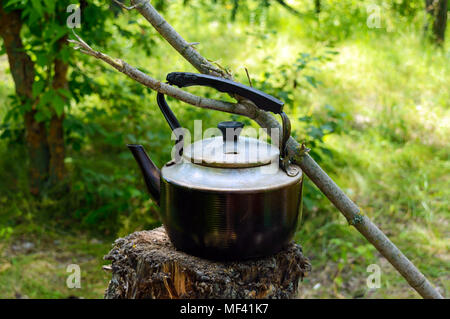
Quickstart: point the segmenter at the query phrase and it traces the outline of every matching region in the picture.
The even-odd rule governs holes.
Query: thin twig
[[[132,79],[144,85],[153,90],[167,95],[197,107],[221,111],[234,114],[243,115],[251,118],[255,118],[255,114],[252,110],[245,106],[237,103],[232,103],[206,98],[200,97],[165,83],[153,78],[122,60],[110,57],[109,55],[93,49],[79,36],[74,31],[74,34],[77,40],[68,40],[69,43],[75,44],[74,48],[87,55],[92,56],[109,64]]]
[[[137,5],[136,9],[143,15],[146,20],[150,22],[155,29],[163,36],[170,45],[174,48],[201,73],[219,76],[227,78],[230,78],[229,74],[225,73],[220,69],[211,64],[202,56],[184,39],[177,32],[154,8],[148,0],[131,0],[132,5]],[[208,65],[208,68],[204,67]]]
[[[113,0],[117,5],[124,9],[130,11],[128,10],[132,10],[135,9],[138,5],[138,4],[130,6],[127,6],[125,5],[121,2],[117,0]]]
[[[283,0],[274,0],[286,9],[292,14],[298,17],[303,17],[304,15],[304,14],[298,11],[294,8],[292,7]]]
[[[78,36],[74,30],[72,30],[74,35],[77,39],[78,40],[70,40],[72,39],[67,40],[67,41],[76,45],[74,49],[79,49],[82,53],[101,59],[113,66],[117,69],[119,69],[123,68],[123,63],[124,62],[119,59],[114,59],[105,54],[101,53],[103,52],[96,51],[89,46],[82,38]]]
[[[245,66],[244,68],[249,82],[250,87],[253,87],[251,79],[247,68]]]

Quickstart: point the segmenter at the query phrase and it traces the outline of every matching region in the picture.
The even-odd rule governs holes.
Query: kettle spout
[[[132,153],[140,168],[142,173],[148,190],[150,194],[152,199],[159,205],[160,197],[160,171],[150,159],[146,153],[142,145],[128,144],[127,146]]]

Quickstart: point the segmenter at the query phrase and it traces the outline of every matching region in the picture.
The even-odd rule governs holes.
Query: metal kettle
[[[224,135],[205,139],[184,147],[182,134],[177,141],[179,159],[170,161],[159,170],[150,159],[141,145],[127,145],[140,167],[150,195],[160,205],[160,215],[170,240],[176,248],[196,256],[219,260],[238,260],[269,255],[277,252],[291,240],[297,228],[297,220],[301,209],[303,174],[299,167],[290,163],[286,155],[286,142],[290,135],[290,122],[283,110],[283,102],[263,92],[229,80],[207,75],[179,72],[174,72],[167,75],[167,83],[181,87],[196,85],[212,87],[222,92],[233,93],[251,100],[260,109],[280,114],[282,118],[283,128],[280,146],[276,147],[255,138],[239,136],[244,124],[232,121],[218,123],[218,127]],[[163,94],[158,93],[157,102],[172,130],[182,127],[166,102]]]

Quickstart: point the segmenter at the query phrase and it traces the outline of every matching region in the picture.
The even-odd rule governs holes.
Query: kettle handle
[[[221,92],[229,93],[233,93],[249,99],[259,108],[266,111],[270,111],[276,114],[280,114],[282,119],[282,137],[280,147],[280,156],[282,160],[286,160],[287,150],[286,144],[291,132],[291,126],[289,118],[283,111],[284,102],[281,101],[263,92],[236,82],[218,77],[207,75],[184,72],[172,72],[167,75],[166,79],[169,84],[180,87],[194,86],[192,85],[206,86],[214,88]],[[170,127],[172,131],[181,127],[175,115],[168,105],[163,94],[158,92],[157,95],[157,102],[159,107]],[[176,145],[184,138],[181,134],[176,141]],[[183,151],[181,143],[179,154],[182,155]]]
[[[214,76],[208,75],[184,72],[172,72],[167,75],[166,79],[169,84],[177,86],[181,88],[195,85],[212,87],[221,92],[228,93],[233,93],[248,99],[252,101],[257,107],[265,111],[269,111],[278,114],[282,113],[283,111],[284,102],[279,100],[274,97],[254,88],[226,79]]]

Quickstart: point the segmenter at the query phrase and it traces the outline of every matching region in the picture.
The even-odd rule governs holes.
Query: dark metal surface
[[[148,190],[153,200],[159,205],[160,197],[160,178],[161,174],[159,169],[156,166],[150,159],[146,153],[142,145],[128,144],[127,146],[132,153],[140,168],[142,173]]]
[[[255,192],[215,192],[194,190],[169,183],[162,178],[161,185],[161,216],[169,237],[176,248],[191,254],[207,258],[221,260],[237,260],[263,256],[275,253],[291,240],[296,229],[302,195],[301,190],[302,178],[298,183],[267,191]]]
[[[165,100],[164,94],[158,92],[157,95],[157,103],[172,131],[176,129],[181,127],[181,126],[178,120],[173,112],[170,108]]]
[[[194,73],[182,72],[172,72],[167,75],[166,79],[169,84],[178,86],[179,87],[184,87],[196,85],[212,87],[221,92],[229,93],[233,93],[246,98],[254,102],[257,107],[263,110],[272,112],[278,114],[283,111],[284,102],[281,101],[272,96],[254,88],[250,87],[237,82],[214,76]]]
[[[295,176],[290,176],[279,168],[278,157],[277,159],[268,165],[246,167],[242,168],[214,167],[199,165],[186,161],[169,165],[166,164],[161,170],[161,175],[167,182],[187,188],[200,191],[223,192],[259,192],[268,191],[288,186],[299,182],[302,177],[301,172]],[[278,155],[278,151],[275,147],[276,155]],[[221,136],[216,138],[221,140]],[[189,153],[189,148],[185,153]]]
[[[218,124],[217,127],[221,132],[223,137],[223,141],[225,142],[232,141],[230,142],[235,142],[237,141],[242,130],[244,126],[245,125],[241,122],[235,121],[223,121]]]

